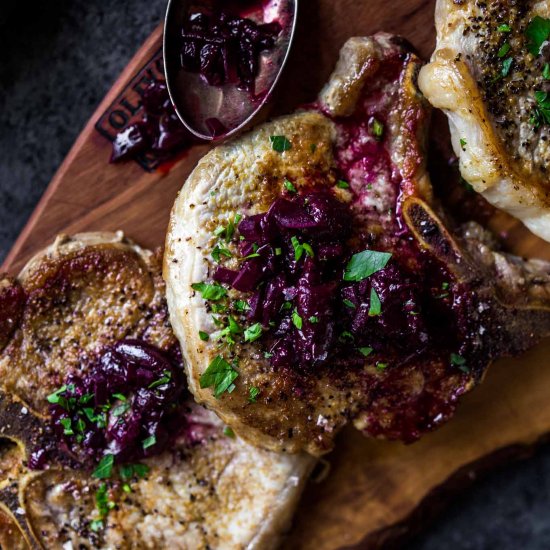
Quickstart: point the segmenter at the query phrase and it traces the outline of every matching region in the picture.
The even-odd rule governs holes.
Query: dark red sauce
[[[143,116],[140,120],[130,125],[118,133],[113,142],[110,162],[119,162],[134,159],[139,155],[147,153],[162,162],[166,162],[182,151],[194,144],[194,139],[185,128],[179,119],[170,100],[166,86],[164,82],[154,81],[147,86],[142,96]]]
[[[184,404],[186,393],[185,379],[179,353],[168,354],[145,342],[134,340],[123,340],[103,351],[84,375],[72,374],[68,376],[63,387],[49,398],[53,432],[65,453],[79,464],[96,464],[106,453],[114,455],[115,464],[139,460],[164,451],[187,429]],[[30,466],[38,468],[43,466],[46,454],[43,448],[32,455]]]
[[[260,343],[274,370],[293,378],[297,396],[304,376],[326,368],[336,387],[346,389],[350,379],[365,401],[358,406],[368,420],[363,430],[370,435],[412,441],[447,420],[470,379],[478,377],[487,364],[477,356],[472,340],[479,327],[471,325],[477,299],[438,258],[420,247],[401,215],[401,202],[418,188],[413,176],[423,154],[418,143],[419,124],[428,122],[423,107],[411,105],[403,117],[401,131],[407,133],[413,150],[397,167],[391,156],[389,126],[400,92],[400,81],[410,54],[397,47],[380,65],[379,73],[367,81],[355,113],[349,117],[333,117],[338,133],[335,154],[338,176],[348,184],[349,202],[340,202],[334,188],[317,181],[315,187],[278,197],[266,213],[244,218],[238,226],[241,257],[254,253],[258,255],[244,260],[238,272],[219,267],[213,278],[243,292],[250,292],[248,318],[264,325]],[[352,255],[366,250],[390,253],[391,258],[383,269],[360,281],[345,282],[343,275]],[[311,247],[312,255],[303,253],[297,261],[292,238]],[[380,312],[373,311],[373,289],[380,302]],[[376,366],[376,372],[362,370],[366,363]],[[320,104],[314,107],[330,116]]]
[[[221,86],[227,83],[234,83],[254,96],[255,91],[254,84],[259,71],[260,52],[273,49],[277,37],[283,28],[276,22],[257,24],[251,19],[242,17],[239,13],[242,8],[230,11],[231,6],[224,3],[224,9],[209,13],[192,13],[182,31],[181,66],[186,71],[200,74],[210,86]]]

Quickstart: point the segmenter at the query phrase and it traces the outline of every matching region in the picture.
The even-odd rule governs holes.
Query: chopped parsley
[[[550,80],[550,64],[548,63],[547,62],[544,66],[543,70],[542,75],[545,80]]]
[[[290,141],[284,136],[280,135],[276,135],[274,136],[270,136],[269,139],[273,150],[280,153],[290,150],[292,146]]]
[[[244,331],[236,320],[232,316],[228,316],[228,325],[218,334],[218,339],[225,338],[227,343],[230,345],[234,345],[235,343],[233,336],[240,334]]]
[[[245,329],[244,334],[245,342],[252,342],[260,338],[263,332],[261,323],[256,323]]]
[[[114,462],[114,454],[105,454],[100,461],[98,465],[92,473],[92,477],[99,479],[106,479],[111,476]]]
[[[313,324],[317,324],[319,321],[318,317],[316,316],[310,316],[308,320],[309,320],[309,322]]]
[[[507,24],[502,24],[496,29],[500,32],[511,32],[511,27]]]
[[[153,434],[148,437],[142,441],[142,446],[144,450],[149,448],[155,445],[156,443],[156,436]]]
[[[501,73],[503,77],[507,76],[509,73],[513,62],[513,58],[509,57],[503,61],[502,66]]]
[[[199,331],[199,338],[203,341],[208,341],[209,339],[209,334],[203,331]]]
[[[111,412],[112,416],[117,417],[119,417],[125,414],[130,408],[130,404],[127,402],[123,402],[123,403],[115,407]]]
[[[170,382],[172,373],[168,370],[164,370],[163,372],[163,376],[157,380],[152,382],[148,387],[149,389],[153,389],[166,384]]]
[[[70,418],[62,418],[61,417],[60,422],[64,429],[64,434],[67,435],[74,435],[74,432],[72,428],[72,422]]]
[[[249,395],[248,399],[250,403],[256,403],[257,399],[257,397],[260,393],[260,391],[258,387],[252,386],[249,390]]]
[[[211,255],[214,260],[218,263],[220,263],[222,255],[228,258],[232,258],[232,253],[226,248],[216,245],[212,251]]]
[[[204,300],[217,301],[226,296],[227,296],[227,290],[218,283],[209,284],[202,282],[198,283],[193,283],[191,286],[193,289],[200,292]]]
[[[458,367],[462,372],[469,373],[470,369],[466,366],[466,359],[463,357],[455,353],[451,353],[450,355],[450,359],[451,365]]]
[[[387,363],[381,362],[377,362],[376,365],[377,370],[381,370],[381,371],[386,369],[388,365]]]
[[[310,257],[314,257],[314,252],[311,246],[307,243],[300,243],[297,237],[293,236],[291,239],[291,243],[294,249],[295,259],[297,262],[303,257],[304,252]]]
[[[353,302],[348,299],[344,299],[343,302],[345,306],[351,309],[355,309],[356,307],[356,306]]]
[[[145,477],[149,472],[149,467],[144,464],[137,463],[135,464],[127,464],[120,466],[119,471],[121,477],[123,481],[128,481],[135,477],[139,479]]]
[[[232,428],[228,426],[226,426],[223,431],[223,433],[225,436],[230,438],[233,439],[236,437],[234,432]]]
[[[372,353],[373,349],[374,348],[368,347],[360,347],[358,349],[361,354],[366,357],[370,355]]]
[[[546,19],[536,15],[530,22],[525,32],[526,36],[529,40],[528,48],[529,52],[536,56],[539,55],[541,46],[550,36],[550,19]]]
[[[249,305],[246,301],[242,300],[238,300],[234,302],[234,307],[237,312],[244,312],[250,310],[250,306]]]
[[[47,396],[47,401],[52,404],[56,404],[63,408],[67,410],[68,408],[68,403],[66,398],[61,395],[67,391],[67,385],[63,385],[63,386],[51,394]]]
[[[340,335],[339,339],[342,341],[353,341],[354,339],[354,337],[352,333],[348,331],[343,331]]]
[[[301,316],[298,313],[296,309],[292,312],[292,321],[295,327],[299,330],[301,330],[303,325],[303,321]]]
[[[373,117],[371,126],[374,137],[379,140],[383,137],[384,127],[382,123],[375,118],[374,119]]]
[[[460,138],[460,145],[462,150],[465,151],[465,146],[467,145],[467,141],[463,138]]]
[[[285,189],[290,192],[293,193],[297,193],[297,190],[295,186],[287,179],[285,179],[284,184]]]
[[[497,51],[497,56],[500,58],[504,57],[510,50],[511,48],[510,44],[507,42],[505,42],[500,48],[498,52]]]
[[[335,186],[341,189],[349,189],[349,183],[343,180],[338,180]]]
[[[343,279],[346,281],[360,281],[369,277],[373,274],[383,269],[386,265],[391,257],[391,253],[366,250],[353,255],[346,267]]]
[[[533,115],[531,117],[530,122],[537,127],[543,124],[550,124],[550,99],[547,92],[539,91],[535,91],[535,99],[537,103],[537,107],[535,107]]]
[[[218,355],[211,362],[200,378],[200,387],[203,389],[213,387],[215,396],[218,397],[226,391],[230,393],[235,389],[233,382],[238,377],[238,373],[232,365],[227,362],[224,358]]]
[[[381,311],[381,302],[379,297],[375,289],[371,287],[370,298],[370,302],[368,316],[376,316],[380,315]]]

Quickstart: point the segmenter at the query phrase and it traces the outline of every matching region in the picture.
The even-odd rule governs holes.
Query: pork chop
[[[134,419],[144,401],[163,399],[183,371],[176,354],[171,356],[177,342],[169,326],[159,255],[142,249],[119,234],[94,233],[58,238],[53,245],[30,261],[16,280],[4,278],[4,296],[19,296],[17,308],[2,309],[0,326],[10,326],[11,338],[0,355],[2,389],[0,396],[0,543],[7,548],[275,548],[288,525],[313,462],[307,455],[288,456],[257,449],[237,438],[214,414],[196,404],[181,383],[178,400],[169,402],[177,423],[168,425],[173,432],[161,448],[157,429],[155,441],[143,442],[144,452],[133,456],[117,454],[118,447],[129,445],[130,432],[117,439],[124,424],[141,429],[151,418],[141,415],[142,424]],[[101,372],[109,373],[107,388],[114,388],[118,377],[125,375],[115,396],[101,400]],[[158,361],[162,366],[161,378],[147,379],[148,371]],[[134,352],[134,362],[116,362],[116,354]],[[135,391],[131,368],[147,381]],[[102,433],[116,430],[106,449],[101,446]],[[88,378],[92,377],[89,394],[79,390]],[[152,409],[159,424],[163,422],[162,409]]]
[[[523,1],[438,0],[436,7],[437,46],[430,63],[420,71],[419,87],[432,105],[445,111],[448,116],[454,150],[458,158],[462,177],[491,203],[517,217],[533,232],[546,240],[550,240],[550,101],[547,97],[550,75],[550,19],[550,4],[545,1]]]
[[[164,268],[171,322],[183,348],[191,391],[245,439],[274,450],[320,454],[329,451],[339,430],[350,421],[367,435],[412,441],[451,418],[460,396],[474,387],[483,377],[489,363],[500,356],[519,353],[550,332],[549,263],[527,262],[492,250],[478,225],[452,235],[449,222],[434,202],[425,164],[424,143],[430,111],[415,82],[421,63],[400,39],[381,33],[373,37],[351,39],[344,45],[336,70],[314,106],[275,120],[205,155],[182,188],[173,208],[166,245]]]

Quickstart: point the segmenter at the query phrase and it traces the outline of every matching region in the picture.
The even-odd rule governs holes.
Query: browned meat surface
[[[218,147],[203,158],[184,186],[174,206],[167,241],[164,269],[172,324],[183,347],[192,393],[249,441],[272,449],[309,452],[316,455],[329,451],[340,428],[350,422],[369,436],[413,440],[446,422],[453,414],[460,397],[480,382],[489,363],[500,356],[519,353],[550,332],[550,264],[501,255],[485,245],[477,228],[451,234],[450,224],[434,202],[425,164],[424,142],[430,110],[415,84],[421,63],[399,39],[382,33],[371,38],[352,38],[345,44],[335,71],[314,108],[277,119],[228,144]],[[365,251],[386,254],[387,266],[350,282],[342,276],[351,256]],[[329,211],[335,214],[327,229],[314,217],[329,215],[316,209],[321,197],[331,204]],[[255,287],[240,276],[260,269]],[[266,296],[283,286],[280,302]],[[326,260],[326,246],[338,259]],[[254,249],[251,232],[261,241]],[[343,238],[346,252],[337,252]],[[311,243],[310,251],[297,245]]]
[[[122,549],[159,548],[275,548],[287,528],[313,461],[308,456],[285,456],[254,448],[233,435],[214,414],[195,404],[187,393],[179,404],[181,424],[171,446],[136,461],[116,463],[109,474],[98,479],[97,464],[75,463],[69,439],[58,436],[49,420],[51,406],[46,397],[65,383],[69,374],[86,376],[103,348],[131,336],[160,350],[171,350],[177,342],[169,326],[159,256],[138,247],[120,235],[102,233],[60,238],[26,266],[16,281],[9,279],[2,289],[16,289],[21,313],[15,316],[13,307],[0,310],[0,326],[8,326],[13,335],[0,356],[0,546],[7,549],[118,548]],[[128,419],[111,409],[110,416],[123,423]],[[118,397],[118,403],[129,402],[133,395],[125,391],[126,397]]]

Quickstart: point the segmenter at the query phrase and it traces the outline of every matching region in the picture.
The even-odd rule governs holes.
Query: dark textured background
[[[166,0],[127,0],[120,2],[101,0],[56,0],[51,2],[0,0],[0,262],[4,257],[81,129],[117,76],[147,36],[162,19]],[[407,547],[417,550],[466,549],[550,549],[550,448],[544,446],[533,458],[500,469],[485,478],[455,500],[423,534]]]

